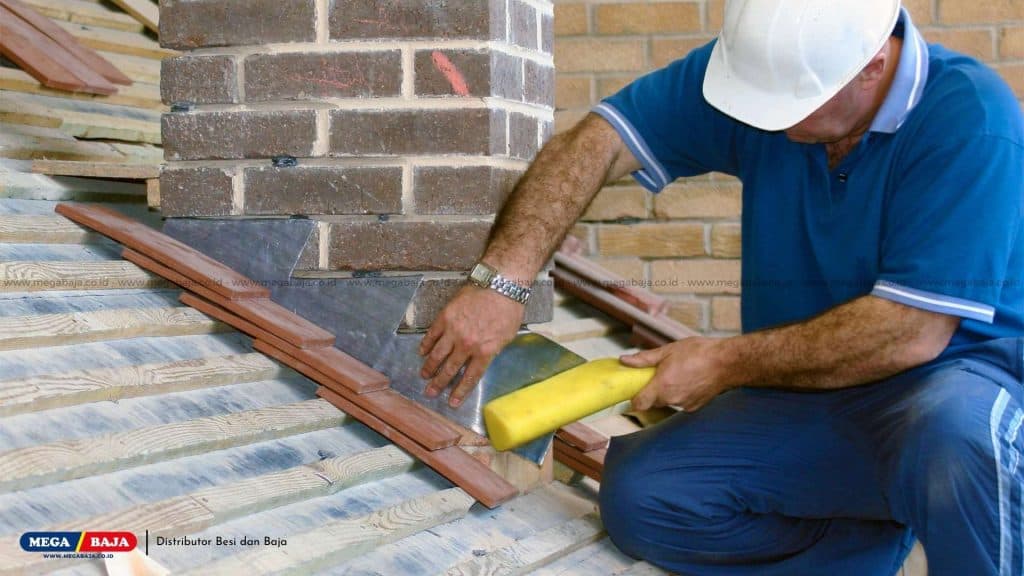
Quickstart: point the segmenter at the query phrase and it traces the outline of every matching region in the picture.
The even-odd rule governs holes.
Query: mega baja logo
[[[58,553],[102,553],[129,552],[137,547],[137,539],[134,533],[123,531],[86,531],[84,532],[28,532],[23,534],[20,539],[21,548],[27,552]]]

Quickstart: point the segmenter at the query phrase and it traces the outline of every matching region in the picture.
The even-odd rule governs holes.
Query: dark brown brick
[[[382,52],[346,52],[310,53],[256,54],[245,59],[245,92],[247,101],[261,101],[287,99],[301,99],[331,97],[377,97],[396,96],[400,94],[402,81],[401,55],[398,50]]]
[[[523,62],[521,58],[498,52],[493,54],[492,61],[492,84],[498,87],[493,95],[515,100],[522,100],[524,92],[524,81]]]
[[[488,220],[472,221],[433,221],[337,222],[330,224],[329,252],[328,256],[330,270],[431,270],[450,271],[467,270],[473,266],[484,249],[491,225]]]
[[[415,91],[417,95],[442,96],[458,95],[479,97],[492,95],[491,76],[491,53],[485,50],[422,50],[415,53]],[[443,71],[450,66],[451,71]],[[459,93],[464,86],[464,93]],[[449,75],[457,79],[450,79]]]
[[[223,216],[230,215],[232,208],[232,175],[223,169],[200,167],[199,168],[167,169],[160,175],[161,201],[161,212],[164,217]]]
[[[504,113],[499,110],[477,109],[449,109],[445,110],[335,110],[331,111],[330,142],[332,155],[470,154],[505,154]]]
[[[531,161],[536,154],[538,149],[538,120],[533,117],[518,113],[511,113],[509,123],[510,153],[512,157]]]
[[[315,41],[315,13],[314,0],[161,0],[159,40],[162,46],[177,49],[190,49],[202,47],[248,45],[284,42]]]
[[[300,255],[294,270],[315,270],[319,269],[319,241],[320,227],[318,226],[313,228],[309,238]]]
[[[162,135],[166,160],[234,159],[245,158],[268,158],[280,155],[307,157],[311,155],[316,132],[315,123],[315,112],[311,110],[302,111],[174,113],[164,114],[162,120]]]
[[[552,14],[541,14],[541,51],[548,54],[552,54],[554,45],[554,19]]]
[[[464,277],[455,278],[426,275],[422,280],[410,306],[410,312],[400,328],[407,330],[423,330],[428,328],[451,299],[465,283]],[[553,281],[546,278],[533,284],[531,297],[526,306],[524,324],[551,321],[553,310]]]
[[[486,50],[424,50],[416,52],[415,63],[415,90],[417,94],[431,96],[450,96],[457,95],[455,83],[441,70],[449,65],[454,69],[465,86],[465,95],[474,97],[495,96],[518,100],[522,99],[523,87],[522,60],[514,56]]]
[[[261,167],[245,169],[245,214],[304,215],[401,213],[402,169],[398,167],[299,167],[288,168]]]
[[[509,155],[508,129],[509,113],[502,109],[493,109],[490,115],[490,134],[492,154],[503,156]]]
[[[544,121],[539,121],[539,128],[541,135],[541,146],[545,145],[551,139],[554,134],[554,129],[555,125],[554,122]]]
[[[329,21],[331,39],[375,38],[450,38],[505,39],[505,0],[333,0]]]
[[[538,63],[531,60],[524,60],[524,99],[528,102],[545,106],[555,106],[555,68]]]
[[[519,0],[510,0],[510,18],[511,42],[516,45],[529,49],[538,49],[538,41],[537,13],[533,6]]]
[[[203,104],[212,103],[238,103],[237,79],[234,58],[230,56],[181,56],[161,60],[161,96],[164,103],[187,102]]]
[[[487,166],[470,166],[468,167],[417,167],[414,173],[414,186],[415,208],[417,213],[434,215],[449,214],[492,214],[498,211],[520,176],[520,172]]]

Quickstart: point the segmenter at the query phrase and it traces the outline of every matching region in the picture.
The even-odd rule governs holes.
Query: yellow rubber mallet
[[[649,383],[655,373],[655,368],[632,368],[624,365],[616,358],[606,358],[586,363],[491,401],[484,406],[483,415],[488,435],[494,448],[501,451],[515,448],[587,416],[632,398]]]

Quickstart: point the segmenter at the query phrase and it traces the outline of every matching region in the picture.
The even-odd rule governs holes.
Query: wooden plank
[[[361,517],[344,519],[329,523],[307,532],[288,536],[288,547],[260,547],[221,559],[186,573],[191,576],[233,574],[246,574],[252,576],[267,574],[311,574],[322,568],[349,560],[386,544],[398,541],[406,537],[464,517],[473,503],[472,499],[457,487],[412,499]]]
[[[159,86],[160,82],[161,62],[156,59],[104,51],[96,51],[99,55],[134,82]]]
[[[427,449],[433,451],[457,445],[462,436],[454,427],[442,417],[393,390],[383,390],[360,395],[352,395],[361,406],[388,421],[399,430]]]
[[[63,134],[61,137],[33,136],[8,132],[0,132],[0,157],[25,160],[44,159],[76,160],[81,161],[118,162],[123,160],[124,156],[106,143],[72,140],[68,140]]]
[[[638,323],[633,325],[630,341],[632,345],[640,348],[649,349],[658,348],[671,342],[672,340],[656,331]]]
[[[14,105],[12,96],[18,93],[6,91],[0,91],[0,123],[45,127],[46,128],[59,129],[64,120],[49,110],[38,106],[20,106]]]
[[[159,59],[178,54],[172,50],[161,48],[158,43],[140,34],[65,22],[57,22],[57,25],[63,28],[74,36],[83,44],[95,50],[100,50]]]
[[[161,110],[165,108],[160,98],[159,86],[148,84],[137,84],[121,87],[116,94],[105,96],[76,92],[66,92],[45,87],[23,70],[12,68],[0,67],[0,89],[80,100],[96,100],[114,104],[143,107],[149,109]]]
[[[606,534],[599,517],[595,514],[591,514],[541,532],[483,556],[476,557],[451,568],[445,572],[445,576],[519,576],[527,574],[560,558],[599,540]]]
[[[214,292],[231,300],[269,297],[269,290],[265,287],[256,285],[253,281],[189,246],[104,206],[79,204],[59,204],[55,209],[57,213],[107,236],[165,266],[173,267],[183,275]]]
[[[354,486],[385,479],[410,471],[417,466],[417,461],[395,446],[385,446],[349,456],[330,458],[282,472],[245,480],[228,485],[209,488],[195,492],[190,495],[213,513],[215,522],[220,523],[268,509],[311,498],[326,496]],[[305,486],[295,480],[298,478],[306,478]],[[318,479],[320,483],[312,482],[313,478]]]
[[[140,533],[146,531],[164,536],[176,536],[194,532],[241,517],[308,499],[326,496],[354,486],[380,480],[407,472],[416,466],[416,461],[394,446],[385,446],[348,456],[336,457],[243,480],[226,485],[201,489],[179,497],[112,512],[88,520],[105,525],[119,526],[124,530]],[[64,526],[51,528],[62,531]]]
[[[193,291],[232,314],[221,316],[231,321],[232,326],[255,337],[270,335],[270,340],[286,342],[289,353],[292,348],[324,348],[333,347],[335,340],[334,335],[302,317],[267,299],[258,299],[231,301],[223,298],[171,269],[130,249],[125,249],[122,253],[124,258],[187,289]],[[322,351],[326,361],[351,385],[353,390],[360,393],[387,387],[387,380],[385,376],[337,349]],[[186,304],[197,307],[195,300],[189,300]]]
[[[578,473],[600,482],[603,474],[603,467],[597,465],[581,457],[582,453],[563,444],[555,448],[554,453],[557,462]]]
[[[0,198],[21,198],[58,201],[65,200],[115,202],[126,203],[144,200],[145,188],[142,184],[70,177],[54,177],[32,173],[6,172],[0,169]],[[96,237],[103,238],[96,233]]]
[[[268,299],[260,299],[233,301],[218,299],[232,312],[270,332],[279,338],[298,348],[304,349],[333,348],[336,336],[313,323]],[[334,363],[343,357],[329,351],[324,351]]]
[[[142,145],[111,142],[99,142],[78,140],[58,129],[35,126],[1,124],[0,129],[0,158],[19,160],[47,159],[90,162],[103,162],[159,165],[161,161],[159,148],[150,149],[148,144]]]
[[[171,285],[163,279],[148,272],[129,262],[119,261],[72,262],[58,261],[10,261],[0,263],[0,292],[24,292],[82,290],[106,290],[152,288],[165,288]]]
[[[556,451],[555,454],[559,467],[563,466],[575,474],[587,477],[599,483],[601,480],[603,470],[589,465],[586,462],[576,459],[571,455]],[[561,479],[562,482],[572,483],[576,481],[575,477],[567,479]]]
[[[85,87],[74,90],[107,95],[117,92],[117,87],[88,62],[79,57],[80,53],[86,49],[76,43],[72,45],[63,35],[56,38],[50,36],[46,31],[35,26],[40,20],[40,15],[22,4],[18,4],[19,0],[1,0],[0,10],[5,11],[10,17],[8,30],[19,30],[23,41],[27,39],[36,49],[45,51],[45,56],[65,69]],[[35,66],[33,59],[38,60],[41,55],[30,56],[27,63],[17,61],[23,69],[30,70]],[[52,23],[41,24],[48,30]]]
[[[333,347],[318,349],[318,354],[308,354],[271,333],[215,304],[209,299],[205,300],[189,293],[183,293],[180,297],[180,301],[257,339],[268,344],[274,349],[282,351],[307,365],[319,375],[336,383],[356,394],[362,394],[385,389],[389,384],[387,377],[340,350]]]
[[[155,33],[159,33],[159,8],[149,0],[111,0],[118,6],[147,28]]]
[[[110,142],[110,146],[125,156],[125,161],[131,163],[142,163],[163,164],[163,149],[150,143],[141,143],[137,144],[121,142]]]
[[[160,182],[159,178],[146,179],[146,190],[147,204],[150,209],[159,210],[160,208]]]
[[[300,501],[329,495],[351,487],[398,475],[416,467],[416,461],[394,446],[385,446],[346,456],[336,457],[243,480],[226,485],[201,489],[182,496],[159,502],[149,503],[110,513],[88,520],[134,532],[150,531],[163,536],[177,536],[205,529],[211,526],[245,516]],[[198,506],[182,505],[181,500],[191,501]],[[175,514],[168,514],[168,510],[175,510]],[[51,529],[63,530],[63,526]]]
[[[124,469],[144,463],[150,463],[335,427],[347,424],[347,416],[322,399],[315,399],[297,403],[202,418],[82,439],[61,441],[21,448],[0,453],[0,491],[19,490]]]
[[[160,172],[160,165],[98,162],[84,162],[49,160],[35,160],[32,164],[32,172],[43,174],[118,179],[158,179]]]
[[[115,118],[98,114],[88,114],[64,111],[59,111],[62,119],[61,129],[72,136],[85,139],[100,139],[119,140],[127,142],[142,142],[154,144],[162,143],[159,123],[148,122],[136,120]]]
[[[83,0],[22,0],[24,4],[29,5],[41,14],[51,19],[95,26],[134,33],[142,33],[145,26],[128,14],[122,12],[111,10],[100,4]]]
[[[17,14],[25,21],[60,45],[89,67],[111,82],[123,85],[131,85],[132,81],[109,62],[92,50],[87,48],[77,41],[74,37],[51,20],[37,12],[18,0],[1,0],[0,4],[4,5],[7,9]]]
[[[330,389],[321,386],[317,394],[402,448],[419,460],[464,490],[487,507],[494,508],[518,495],[518,489],[496,474],[480,461],[459,447],[452,447],[434,451],[429,451],[414,441],[400,433],[382,420]]]
[[[557,460],[574,470],[600,482],[603,469],[603,464],[607,449],[602,449],[585,452],[568,444],[564,441],[556,437],[553,444],[554,454]]]
[[[212,514],[196,501],[186,496],[182,496],[139,507],[135,515],[128,517],[132,521],[160,521],[186,533],[200,530],[204,526],[212,524]],[[41,574],[52,572],[53,564],[41,555],[25,554],[15,536],[0,539],[0,575],[22,575]],[[62,560],[63,567],[72,571],[90,561],[84,558],[69,558]],[[51,530],[81,530],[82,523],[69,522],[61,525],[55,525]],[[118,513],[96,516],[95,520],[104,520],[110,517],[113,521],[120,520]],[[136,532],[140,542],[144,542],[144,529]],[[141,574],[152,576],[149,572],[130,572],[134,576]]]
[[[67,53],[62,48],[27,24],[0,4],[0,54],[4,55],[47,87],[71,91],[93,91],[93,87],[86,84],[59,56]]]
[[[663,314],[667,311],[669,303],[666,299],[642,288],[630,286],[628,280],[619,276],[581,255],[561,252],[554,254],[554,259],[556,266],[563,267],[614,294],[628,303],[652,315],[657,316]]]
[[[0,243],[64,244],[94,244],[105,240],[102,236],[95,234],[63,217],[55,215],[20,215],[0,215]]]
[[[634,306],[578,275],[562,267],[557,267],[550,272],[558,288],[614,318],[630,326],[639,323],[656,332],[673,340],[677,340],[696,335],[696,332],[664,316],[653,316]]]
[[[533,576],[592,576],[596,574],[610,576],[631,566],[636,561],[618,550],[607,536],[596,542],[586,546],[546,565],[530,574]]]
[[[116,401],[124,399],[266,380],[278,377],[281,373],[280,365],[257,353],[211,357],[172,362],[89,370],[79,370],[58,374],[38,375],[20,379],[0,381],[0,417],[102,401]]]
[[[152,124],[160,124],[161,114],[156,111],[135,107],[112,104],[102,101],[102,99],[82,100],[41,95],[35,95],[4,93],[7,98],[16,98],[20,101],[31,103],[40,107],[57,110],[61,112],[73,112],[82,114],[106,116],[121,120],[134,120]]]
[[[588,420],[587,425],[602,434],[610,437],[629,434],[642,430],[642,428],[633,420],[620,414],[615,414],[595,420]]]
[[[361,394],[354,393],[344,386],[340,386],[327,376],[298,359],[260,340],[256,340],[253,345],[255,349],[279,361],[333,391],[386,423],[427,450],[434,451],[455,446],[461,438],[461,434],[443,418],[392,390],[383,390]]]
[[[295,314],[296,319],[285,317],[288,322],[302,323],[306,328],[300,330],[290,329],[292,333],[283,332],[276,327],[267,325],[272,332],[246,319],[259,317],[259,307],[267,305],[256,305],[260,300],[247,301],[243,300],[233,301],[222,298],[210,290],[167,267],[130,249],[125,249],[122,254],[124,258],[199,295],[183,293],[180,298],[183,303],[193,307],[253,337],[264,341],[312,366],[355,393],[359,394],[386,389],[389,384],[387,377],[333,346],[334,336]],[[316,353],[306,351],[298,346],[304,344],[316,349]],[[274,304],[274,308],[279,315],[281,307]]]
[[[622,329],[621,325],[601,318],[580,318],[578,319],[565,320],[535,325],[531,325],[530,330],[557,342],[568,342],[606,336]]]
[[[115,526],[142,536],[148,529],[152,536],[179,536],[200,531],[227,521],[292,503],[332,494],[345,489],[399,475],[416,467],[416,461],[394,446],[385,446],[346,456],[341,456],[253,477],[229,484],[201,489],[187,494],[114,511],[85,519],[49,526],[46,530],[59,531],[80,529],[82,525]],[[24,555],[16,537],[0,538],[0,574],[40,572],[32,569],[48,561],[39,555]]]
[[[0,123],[0,134],[10,136],[20,136],[32,138],[49,139],[72,145],[77,142],[73,137],[65,133],[58,128],[37,125]]]
[[[609,442],[609,438],[588,425],[579,422],[575,422],[561,428],[556,432],[556,436],[567,443],[585,452],[606,448]]]
[[[76,312],[0,318],[0,350],[7,350],[53,346],[60,346],[108,340],[149,336],[173,336],[206,334],[228,330],[227,326],[211,319],[192,308],[184,307],[114,309],[89,312]]]
[[[89,139],[109,139],[159,144],[161,140],[159,115],[152,112],[100,103],[4,91],[0,91],[0,117],[15,122],[49,126],[54,124],[66,135]]]

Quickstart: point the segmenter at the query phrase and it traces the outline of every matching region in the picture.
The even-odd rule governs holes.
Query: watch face
[[[485,286],[489,284],[491,279],[493,276],[493,270],[481,264],[477,264],[470,273],[470,279],[475,283],[479,285]]]

